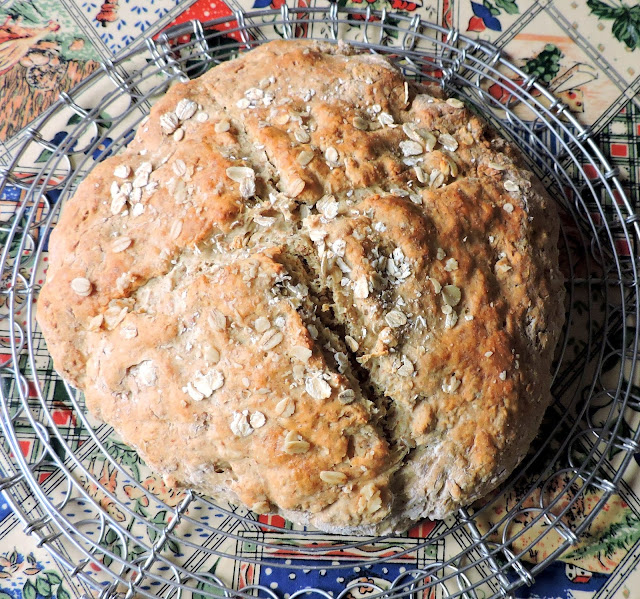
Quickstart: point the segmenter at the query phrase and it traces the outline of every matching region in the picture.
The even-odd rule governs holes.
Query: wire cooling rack
[[[0,485],[25,527],[75,576],[86,593],[103,598],[214,596],[295,597],[308,593],[331,597],[505,597],[524,584],[531,584],[539,572],[578,540],[617,488],[631,456],[639,451],[638,434],[625,423],[628,410],[640,410],[640,397],[631,384],[638,354],[638,282],[636,257],[640,226],[613,170],[585,129],[564,106],[532,78],[505,59],[495,47],[412,17],[375,11],[341,10],[334,3],[329,9],[299,8],[242,13],[205,23],[194,21],[180,25],[107,63],[61,99],[26,134],[1,173],[0,192],[15,199],[15,210],[0,220],[1,272],[0,422],[5,436],[0,459],[3,476]],[[561,252],[568,290],[567,321],[558,351],[553,386],[555,400],[527,459],[502,488],[487,500],[439,523],[423,523],[404,536],[381,538],[339,537],[297,527],[277,517],[258,516],[236,506],[218,505],[198,494],[166,489],[131,450],[85,413],[83,397],[56,376],[33,315],[46,265],[47,239],[62,204],[96,162],[126,145],[153,101],[173,81],[196,77],[214,65],[275,37],[299,36],[336,41],[346,35],[357,47],[390,56],[409,78],[435,82],[462,99],[521,147],[530,165],[558,201],[562,214]],[[542,546],[549,548],[543,559],[535,557]]]

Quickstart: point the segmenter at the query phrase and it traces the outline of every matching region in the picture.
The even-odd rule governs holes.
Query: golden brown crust
[[[269,43],[186,84],[176,84],[155,106],[128,149],[96,166],[66,206],[52,235],[49,273],[38,303],[38,317],[59,373],[85,392],[89,409],[114,427],[167,481],[242,502],[258,511],[276,511],[326,530],[367,533],[401,530],[420,517],[442,517],[496,487],[524,456],[550,400],[550,364],[563,319],[563,290],[556,249],[558,230],[555,208],[531,174],[513,162],[517,154],[457,101],[411,84],[383,59],[337,46],[300,41]]]

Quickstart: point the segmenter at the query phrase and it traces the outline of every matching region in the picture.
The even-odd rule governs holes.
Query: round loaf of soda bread
[[[64,207],[51,237],[49,270],[36,310],[58,373],[85,393],[88,410],[114,428],[166,482],[332,532],[374,534],[401,531],[420,518],[442,518],[493,490],[524,457],[550,401],[551,361],[564,319],[563,280],[558,267],[556,207],[511,147],[458,100],[408,81],[383,56],[357,53],[349,46],[276,40],[214,68],[196,80],[175,84],[155,105],[126,150],[96,165]]]

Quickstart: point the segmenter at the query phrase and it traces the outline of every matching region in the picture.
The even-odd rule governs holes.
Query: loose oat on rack
[[[534,177],[522,167],[518,153],[454,98],[409,82],[385,59],[346,47],[300,41],[268,43],[187,83],[177,83],[156,104],[126,151],[98,163],[66,206],[51,239],[50,265],[37,313],[58,371],[85,394],[88,409],[114,427],[167,482],[244,504],[258,513],[277,512],[295,521],[335,532],[378,533],[403,530],[420,517],[442,517],[493,489],[523,457],[549,399],[549,368],[562,317],[562,285],[557,266],[557,224],[552,203]]]

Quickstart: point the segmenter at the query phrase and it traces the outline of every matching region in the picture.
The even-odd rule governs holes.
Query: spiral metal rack
[[[254,583],[256,570],[286,568],[291,572],[343,571],[335,556],[345,557],[350,568],[371,574],[329,594],[322,582],[288,594],[291,599],[306,593],[330,596],[409,597],[507,597],[521,585],[530,584],[549,563],[576,542],[620,485],[628,462],[639,449],[639,431],[624,425],[628,410],[640,411],[640,398],[632,384],[638,352],[638,274],[635,259],[621,256],[621,246],[636,256],[640,234],[639,220],[625,196],[617,176],[586,130],[545,88],[505,59],[495,47],[413,17],[383,12],[338,9],[335,3],[327,9],[305,8],[241,12],[208,23],[190,22],[175,27],[105,64],[69,93],[62,93],[59,100],[26,134],[1,173],[0,192],[19,194],[14,213],[1,221],[0,302],[0,421],[4,434],[0,486],[23,524],[78,580],[87,593],[103,599],[164,596],[175,597],[183,594],[278,597],[272,586]],[[56,377],[33,316],[49,232],[64,201],[95,162],[126,145],[154,99],[174,80],[186,80],[271,38],[304,36],[336,41],[357,24],[356,47],[390,56],[408,77],[435,82],[462,99],[522,148],[530,164],[562,207],[561,252],[567,277],[568,315],[554,370],[554,402],[543,430],[524,463],[494,497],[445,521],[421,527],[410,536],[369,539],[340,537],[288,526],[233,506],[219,505],[190,491],[175,495],[151,475],[143,482],[134,452],[112,440],[109,427],[89,422],[81,395]],[[384,584],[374,575],[382,566],[400,561],[406,565]],[[233,585],[210,566],[222,560],[240,574]],[[537,563],[528,561],[537,546],[553,538],[553,551]],[[52,137],[51,123],[68,117],[64,136]]]

